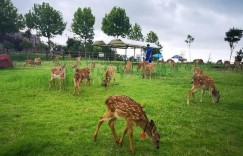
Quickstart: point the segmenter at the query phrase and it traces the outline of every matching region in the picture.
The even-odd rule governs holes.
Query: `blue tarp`
[[[162,58],[163,57],[162,54],[154,54],[153,57],[156,58]]]

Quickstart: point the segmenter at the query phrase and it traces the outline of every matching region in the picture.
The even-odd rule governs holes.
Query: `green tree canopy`
[[[223,39],[228,42],[229,42],[230,48],[231,50],[229,62],[231,59],[231,58],[233,51],[237,44],[240,40],[242,37],[243,30],[232,28],[227,32],[226,33],[226,37]]]
[[[25,15],[27,23],[26,23],[29,28],[33,28],[37,30],[38,35],[43,36],[48,38],[48,43],[50,49],[51,40],[50,42],[51,37],[52,38],[56,35],[62,35],[63,31],[65,30],[66,24],[63,20],[62,14],[58,11],[52,8],[49,4],[50,3],[44,3],[44,2],[41,4],[34,4],[34,6],[30,12]]]
[[[129,30],[131,26],[129,21],[129,17],[126,16],[126,14],[125,10],[119,7],[114,7],[109,14],[105,14],[105,16],[102,21],[102,31],[109,36],[113,36],[118,38],[120,36],[125,38],[129,33]]]
[[[84,40],[85,50],[86,52],[86,44],[87,40],[92,41],[94,37],[94,28],[93,28],[95,21],[95,17],[92,13],[91,9],[89,8],[84,8],[83,10],[80,8],[79,7],[75,13],[74,12],[74,17],[73,22],[71,26],[73,32],[78,35],[80,36],[80,38]]]
[[[144,36],[143,38],[142,30],[140,26],[140,24],[139,26],[136,22],[134,25],[135,26],[131,26],[128,36],[128,38],[133,40],[140,41],[144,41]]]
[[[189,50],[189,58],[191,62],[191,57],[190,48],[191,44],[194,40],[194,38],[190,35],[188,35],[186,40],[184,41],[188,44]]]
[[[22,15],[23,14],[19,14],[17,9],[15,8],[10,0],[0,0],[0,31],[0,35],[5,35],[9,33],[13,33],[17,32],[23,28],[24,28],[24,19]]]

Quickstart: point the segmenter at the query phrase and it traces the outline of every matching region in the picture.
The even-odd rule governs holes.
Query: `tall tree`
[[[27,26],[30,28],[33,28],[37,30],[37,34],[48,38],[48,43],[50,49],[51,41],[50,39],[54,37],[56,35],[62,35],[63,31],[65,30],[66,24],[63,20],[62,13],[56,10],[47,3],[43,2],[42,4],[34,4],[34,6],[30,12],[25,15],[26,19],[26,21],[29,21]]]
[[[89,8],[84,8],[83,10],[80,8],[78,8],[74,15],[73,23],[71,24],[71,28],[73,32],[80,36],[80,38],[84,40],[84,49],[86,53],[87,41],[88,40],[93,40],[94,36],[94,28],[93,28],[95,21],[95,17],[92,13],[91,9]]]
[[[3,41],[4,36],[9,33],[15,33],[24,28],[24,19],[22,15],[23,14],[19,14],[17,9],[13,5],[11,1],[9,0],[0,0],[0,35]],[[1,43],[1,38],[0,41]]]
[[[105,16],[102,21],[102,31],[109,36],[113,36],[118,38],[120,36],[125,38],[128,35],[130,27],[131,27],[129,20],[129,17],[126,16],[126,14],[125,10],[119,7],[113,7],[113,8],[109,14],[105,14]]]
[[[228,42],[229,42],[230,48],[231,50],[230,57],[229,61],[231,61],[231,58],[233,51],[237,44],[240,40],[243,34],[242,35],[243,31],[243,30],[232,28],[227,32],[226,33],[226,37],[223,39]]]
[[[189,50],[189,58],[191,62],[191,55],[190,48],[191,44],[194,40],[194,38],[190,35],[188,35],[186,40],[184,41],[188,44]]]
[[[140,26],[140,24],[139,26],[136,22],[134,25],[135,26],[131,26],[128,37],[130,39],[138,41],[144,41],[144,36],[143,38],[142,30]]]

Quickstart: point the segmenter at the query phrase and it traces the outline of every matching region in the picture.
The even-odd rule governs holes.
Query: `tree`
[[[129,21],[129,17],[126,16],[126,14],[125,10],[119,7],[113,7],[113,8],[109,14],[105,14],[105,16],[102,21],[102,31],[109,36],[113,36],[118,38],[120,36],[125,38],[129,33],[129,30],[131,26]]]
[[[231,50],[230,57],[229,61],[231,61],[231,58],[233,51],[237,44],[240,40],[242,36],[243,30],[232,28],[227,32],[226,33],[226,37],[223,39],[228,42],[229,42],[230,48]]]
[[[80,38],[84,40],[84,50],[86,53],[87,41],[88,40],[92,40],[94,37],[94,28],[93,28],[95,21],[95,17],[92,13],[91,9],[89,8],[84,8],[83,10],[80,8],[79,7],[75,13],[74,12],[74,17],[73,22],[71,26],[73,32],[80,36]]]
[[[50,50],[51,41],[50,39],[54,37],[56,35],[62,35],[62,33],[65,29],[66,25],[67,24],[63,22],[63,18],[61,13],[58,11],[53,9],[49,4],[50,3],[44,3],[44,1],[41,5],[39,4],[34,4],[34,6],[30,12],[25,15],[26,21],[27,21],[26,24],[31,30],[33,28],[37,30],[37,34],[48,38],[48,45]]]
[[[147,42],[154,43],[158,46],[161,48],[159,49],[153,49],[153,54],[160,53],[160,49],[161,49],[164,47],[159,43],[159,39],[156,33],[152,31],[151,31],[147,34],[146,41]]]
[[[32,47],[32,43],[29,41],[25,39],[23,39],[21,43],[20,41],[20,47],[24,49],[28,49]]]
[[[243,48],[241,49],[237,52],[236,58],[235,56],[235,61],[237,61],[241,62],[243,58]]]
[[[128,38],[133,40],[140,41],[144,41],[144,36],[143,38],[142,30],[140,26],[140,24],[139,26],[136,22],[134,25],[135,26],[131,26],[128,36]]]
[[[9,33],[15,33],[24,28],[24,19],[22,15],[23,14],[19,14],[16,8],[15,8],[10,0],[0,0],[0,7],[1,5],[0,14],[0,34],[1,38],[0,41],[1,43],[4,39],[5,41],[4,36]]]
[[[194,38],[190,35],[188,35],[186,40],[184,41],[188,44],[189,50],[189,58],[191,62],[191,57],[190,48],[191,44],[194,40]]]

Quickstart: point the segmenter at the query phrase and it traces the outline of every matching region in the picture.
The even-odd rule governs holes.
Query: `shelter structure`
[[[158,49],[162,48],[158,46],[154,43],[145,42],[132,40],[121,38],[115,38],[117,39],[113,39],[108,43],[107,44],[102,40],[95,41],[93,45],[96,46],[106,46],[112,48],[125,49],[125,54],[127,57],[127,49],[130,48],[134,49],[134,58],[135,56],[135,49],[140,47],[141,51],[148,46],[146,45],[149,44],[151,48]]]

